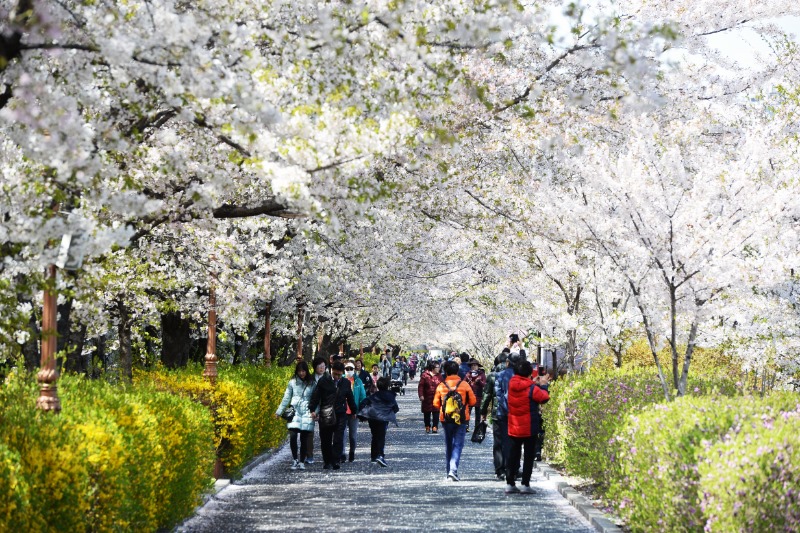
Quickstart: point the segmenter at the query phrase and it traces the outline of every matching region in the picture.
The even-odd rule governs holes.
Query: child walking
[[[371,464],[376,464],[382,467],[388,466],[385,457],[384,451],[386,435],[389,422],[393,422],[397,426],[396,414],[399,410],[395,393],[389,390],[391,379],[385,375],[377,380],[378,391],[365,399],[358,414],[359,419],[368,421],[372,437],[371,446]]]

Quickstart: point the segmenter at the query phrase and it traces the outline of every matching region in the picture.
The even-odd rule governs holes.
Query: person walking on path
[[[282,401],[275,414],[275,418],[280,418],[282,413],[291,405],[295,411],[294,417],[287,424],[290,436],[290,447],[293,458],[291,470],[305,470],[304,463],[306,459],[308,437],[310,433],[313,437],[314,422],[309,409],[309,402],[316,385],[316,382],[310,372],[307,365],[304,361],[299,361],[296,366],[293,378],[288,382]],[[300,442],[298,456],[298,436]]]
[[[455,361],[449,361],[444,364],[446,380],[438,385],[433,403],[434,407],[440,410],[440,420],[443,424],[445,437],[447,478],[456,481],[460,481],[458,471],[466,434],[466,428],[469,422],[469,409],[477,403],[471,387],[458,376],[459,366]],[[451,411],[451,402],[457,402],[457,398],[451,398],[451,392],[461,397],[458,412]]]
[[[370,385],[370,375],[368,371],[364,368],[362,359],[359,358],[354,360],[355,375],[359,377],[364,385],[365,391],[369,391]]]
[[[421,410],[424,417],[425,429],[426,433],[438,433],[439,410],[433,406],[433,402],[437,388],[442,381],[440,370],[440,365],[435,361],[431,360],[420,376],[418,387],[418,394],[421,404]]]
[[[533,367],[531,363],[525,360],[518,363],[514,368],[514,375],[509,382],[508,393],[508,432],[510,443],[510,454],[506,469],[506,494],[519,493],[531,494],[534,492],[530,486],[530,481],[533,468],[535,449],[535,443],[539,430],[538,406],[549,401],[548,383],[550,378],[546,374],[532,381]],[[517,488],[515,484],[515,476],[519,467],[523,446],[524,448],[524,460],[522,474],[522,489]]]
[[[391,377],[391,371],[392,363],[390,357],[390,351],[388,348],[385,353],[386,354],[381,355],[379,365],[381,376]]]
[[[476,427],[480,420],[480,405],[483,397],[484,389],[487,379],[486,374],[480,362],[476,358],[472,358],[467,362],[470,368],[470,372],[466,376],[465,380],[472,388],[477,402],[474,408],[475,412],[475,421]],[[470,429],[468,425],[466,431],[469,433]]]
[[[497,416],[498,426],[499,431],[493,434],[494,438],[502,441],[501,448],[503,460],[506,470],[509,464],[510,446],[510,440],[508,436],[508,406],[507,402],[508,394],[508,385],[511,379],[514,375],[513,367],[522,360],[519,352],[511,351],[508,356],[506,367],[503,371],[496,375],[494,384],[496,405],[495,412]]]
[[[493,455],[493,464],[496,477],[499,480],[505,480],[505,465],[503,453],[503,444],[504,440],[501,436],[504,432],[497,414],[497,400],[495,394],[495,382],[497,375],[506,369],[507,365],[507,348],[495,358],[493,371],[487,377],[480,409],[481,420],[486,421],[488,417],[488,413],[491,405],[492,413]]]
[[[389,466],[385,459],[385,442],[388,425],[391,421],[397,426],[396,414],[399,410],[395,393],[389,390],[391,379],[386,377],[381,377],[377,383],[378,392],[365,399],[358,414],[359,419],[368,421],[371,433],[371,463],[384,467]]]
[[[323,357],[319,356],[312,361],[314,387],[318,383],[322,376],[327,374],[327,365],[326,361]],[[307,454],[305,463],[310,465],[314,463],[314,429],[313,424],[311,430],[307,436]]]
[[[357,435],[359,422],[356,415],[362,403],[366,398],[365,388],[360,378],[355,372],[355,365],[349,362],[345,364],[345,378],[350,381],[356,409],[351,411],[348,405],[347,413],[347,422],[345,428],[349,438],[349,453],[347,457],[342,450],[341,462],[345,462],[345,458],[350,462],[354,462],[354,456],[357,443]]]
[[[381,377],[379,365],[374,363],[372,366],[372,371],[369,375],[369,383],[365,382],[365,389],[368,396],[377,392],[377,380]]]
[[[356,412],[356,408],[350,381],[342,378],[344,371],[344,366],[340,361],[336,361],[332,366],[330,375],[326,374],[319,380],[310,400],[309,407],[315,420],[319,420],[320,430],[320,438],[324,464],[324,469],[340,469],[339,461],[343,450],[343,434],[345,425],[347,421],[347,410],[349,406],[351,412]]]

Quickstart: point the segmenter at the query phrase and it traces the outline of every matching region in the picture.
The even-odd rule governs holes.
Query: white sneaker
[[[507,484],[504,490],[505,494],[511,494],[520,493],[520,489],[514,485]]]
[[[529,486],[523,485],[519,491],[522,494],[535,494],[535,493],[534,489]]]
[[[298,460],[294,459],[290,467],[290,470],[297,470],[298,468],[299,463]]]
[[[457,482],[460,481],[460,478],[456,472],[451,472],[448,474],[448,478],[452,480]]]
[[[305,466],[303,462],[299,462],[297,466],[297,470],[300,470],[304,471],[305,470]]]

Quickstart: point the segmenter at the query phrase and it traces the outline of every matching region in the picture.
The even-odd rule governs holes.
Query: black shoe
[[[354,453],[350,453],[348,458],[348,462],[353,462],[354,460]]]
[[[496,474],[496,480],[500,481],[504,481],[505,479],[505,474],[501,473],[497,473],[499,474]]]
[[[347,455],[343,454],[342,454],[340,458],[340,463],[343,463],[347,461]]]
[[[540,462],[542,461],[541,454],[536,454],[534,458],[535,461]]]
[[[327,469],[326,470],[331,468],[331,465],[327,463],[325,463],[323,467],[323,469]]]
[[[336,463],[335,462],[332,466],[332,469],[335,470],[339,470],[340,468],[340,464]]]

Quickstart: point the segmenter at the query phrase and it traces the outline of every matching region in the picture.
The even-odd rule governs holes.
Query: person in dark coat
[[[497,375],[503,372],[507,366],[508,347],[495,358],[495,365],[493,370],[488,377],[484,389],[484,395],[481,405],[481,420],[486,421],[488,417],[489,409],[492,409],[493,456],[493,460],[495,473],[498,480],[505,480],[505,465],[503,451],[504,440],[501,435],[508,430],[503,428],[502,420],[498,418],[496,409],[498,403],[495,396],[495,382]]]
[[[370,396],[364,401],[358,414],[359,419],[368,421],[372,436],[371,447],[371,464],[376,464],[382,467],[388,466],[384,451],[386,435],[389,422],[393,422],[397,426],[396,414],[399,410],[395,393],[389,390],[391,379],[387,377],[380,377],[377,382],[378,392]]]
[[[458,357],[459,368],[458,373],[459,378],[465,381],[471,369],[469,362],[470,358],[469,355],[464,352],[462,352]]]
[[[438,433],[439,410],[433,406],[433,400],[435,396],[437,387],[443,380],[440,370],[440,365],[437,361],[433,360],[429,362],[426,370],[422,372],[418,386],[418,395],[421,402],[421,408],[424,418],[426,433]]]
[[[478,403],[474,406],[476,427],[480,420],[479,413],[487,378],[484,370],[480,362],[474,358],[471,358],[468,362],[470,370],[465,379],[465,380],[472,388]],[[469,425],[466,431],[470,430]]]
[[[332,366],[330,375],[325,375],[319,380],[309,403],[309,408],[313,413],[314,420],[319,420],[320,427],[319,431],[324,464],[324,469],[331,469],[338,470],[340,466],[339,461],[343,452],[343,440],[344,428],[347,421],[347,411],[348,405],[352,413],[358,412],[349,380],[343,378],[344,366],[341,361],[335,361]],[[320,416],[320,410],[332,406],[336,421],[332,424]]]

